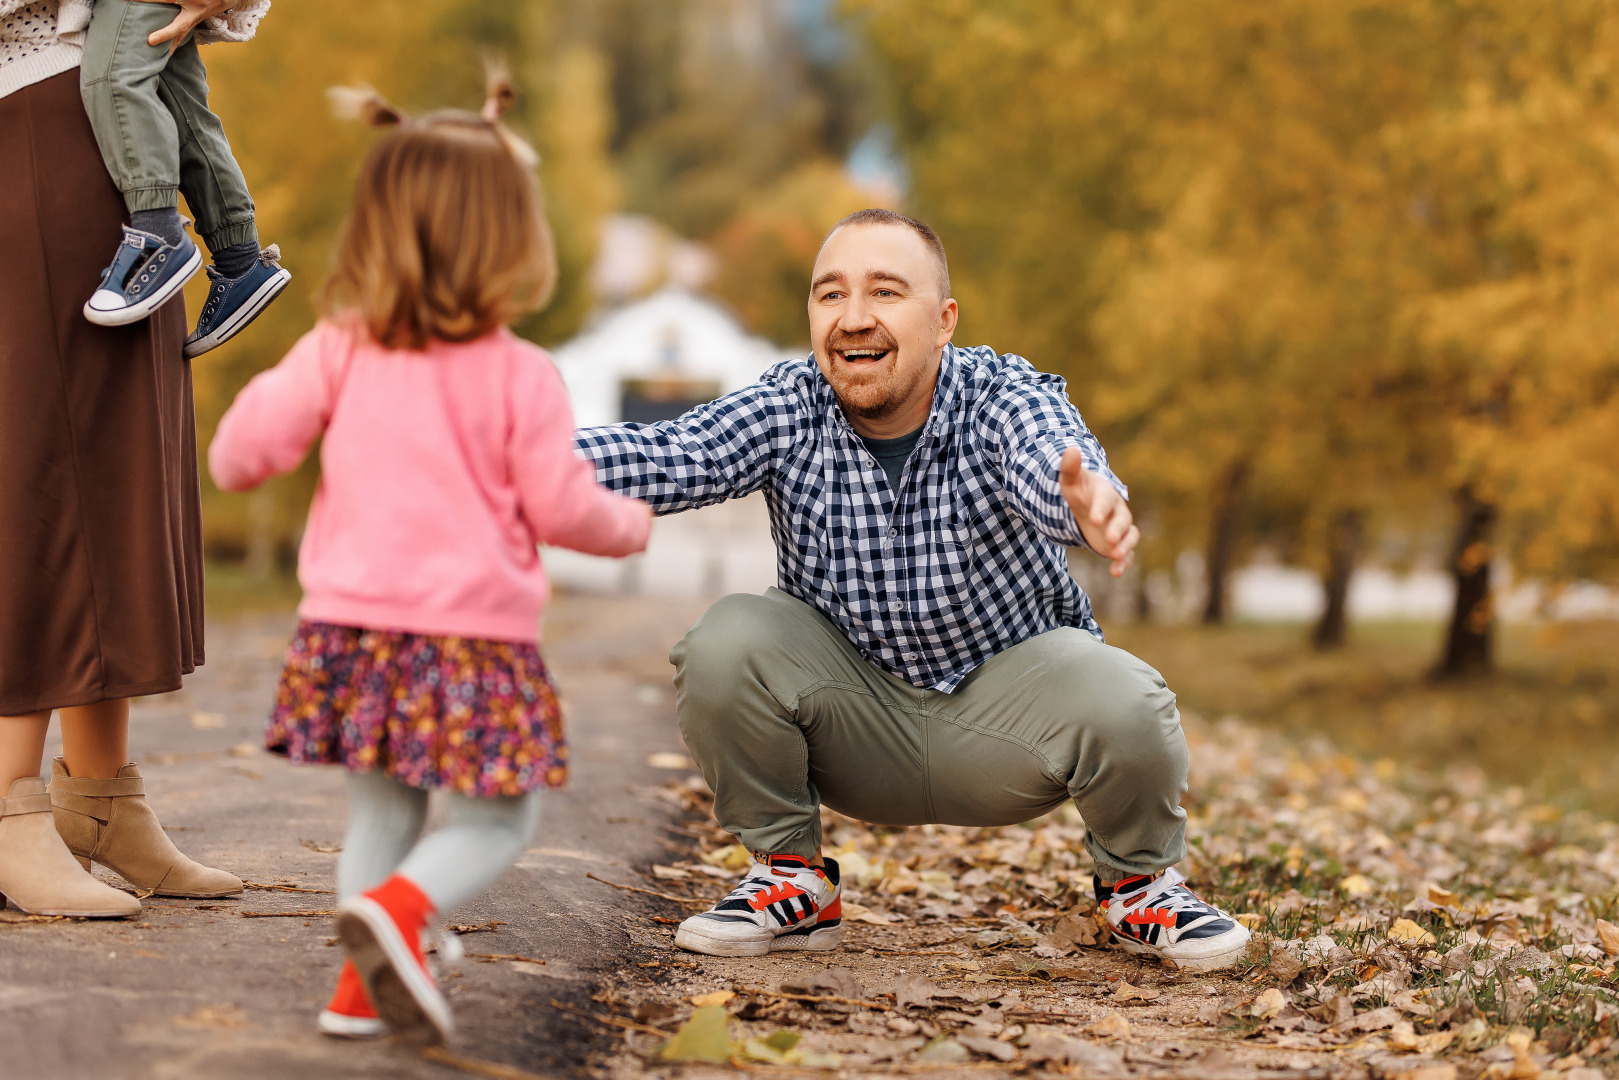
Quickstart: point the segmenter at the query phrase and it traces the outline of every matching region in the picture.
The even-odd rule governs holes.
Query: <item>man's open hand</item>
[[[147,40],[150,47],[169,42],[171,55],[197,25],[206,19],[222,14],[230,9],[235,0],[142,0],[142,2],[161,3],[179,6],[180,10],[168,26],[150,34]]]
[[[1085,469],[1081,453],[1077,447],[1069,447],[1062,458],[1060,472],[1061,490],[1088,545],[1098,554],[1111,560],[1111,575],[1119,578],[1131,564],[1140,536],[1127,503],[1109,481],[1099,474]]]

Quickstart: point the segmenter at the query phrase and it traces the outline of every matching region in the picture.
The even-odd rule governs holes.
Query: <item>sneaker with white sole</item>
[[[183,354],[188,359],[197,357],[218,347],[243,330],[277,298],[290,282],[291,273],[279,265],[280,253],[278,246],[273,244],[261,252],[248,270],[239,277],[229,278],[212,266],[207,271],[211,286],[195,329],[184,343]]]
[[[86,320],[101,326],[122,326],[145,319],[180,291],[201,265],[202,255],[190,237],[182,232],[179,244],[171,245],[156,235],[124,225],[122,239],[111,263],[104,271],[98,287],[82,309]]]
[[[1109,886],[1094,878],[1097,900],[1115,939],[1126,951],[1173,961],[1180,968],[1196,971],[1218,970],[1238,963],[1250,942],[1250,932],[1227,913],[1201,899],[1184,884],[1184,878],[1173,867],[1154,875],[1135,875]]]
[[[336,925],[337,937],[364,984],[367,996],[378,1016],[392,1033],[414,1043],[435,1044],[447,1041],[454,1032],[450,1008],[423,956],[420,939],[433,913],[432,903],[410,879],[395,874],[380,886],[340,904]]]
[[[317,1028],[324,1034],[335,1038],[358,1039],[378,1038],[387,1034],[387,1027],[377,1015],[369,1000],[363,983],[352,961],[345,960],[332,998],[317,1018]]]
[[[814,867],[801,855],[756,855],[743,881],[709,911],[685,919],[679,926],[673,941],[681,949],[715,956],[760,956],[776,950],[826,951],[838,948],[841,943],[841,899],[839,867],[834,859],[825,859],[823,867]]]

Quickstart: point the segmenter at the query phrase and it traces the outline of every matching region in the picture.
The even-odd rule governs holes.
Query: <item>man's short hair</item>
[[[877,208],[868,208],[850,214],[835,224],[827,235],[827,239],[841,227],[859,225],[898,225],[908,228],[920,237],[935,260],[940,280],[941,300],[950,297],[950,286],[948,262],[944,246],[937,233],[926,223],[892,210]]]

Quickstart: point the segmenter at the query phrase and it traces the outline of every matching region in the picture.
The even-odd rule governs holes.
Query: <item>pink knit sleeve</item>
[[[327,425],[335,399],[339,365],[346,362],[351,352],[349,331],[323,321],[302,337],[276,366],[255,376],[236,398],[219,423],[208,452],[209,469],[217,487],[227,491],[248,491],[271,477],[295,469]]]
[[[511,442],[512,470],[527,522],[538,543],[599,555],[624,556],[643,551],[650,535],[651,515],[645,503],[612,493],[596,482],[594,466],[574,453],[574,418],[562,379],[547,356],[534,349],[535,355],[523,356],[515,367],[511,401],[515,412]]]

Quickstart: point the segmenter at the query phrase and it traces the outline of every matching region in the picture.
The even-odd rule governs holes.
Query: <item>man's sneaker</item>
[[[1203,901],[1184,884],[1184,878],[1172,867],[1156,875],[1131,876],[1109,886],[1093,878],[1097,899],[1115,940],[1129,952],[1145,954],[1173,961],[1179,968],[1202,971],[1214,970],[1234,965],[1246,951],[1250,938],[1249,931],[1223,911]]]
[[[823,867],[813,867],[800,855],[756,855],[743,882],[710,910],[686,919],[678,927],[673,943],[689,951],[718,956],[759,956],[774,950],[832,950],[841,944],[841,912],[840,873],[835,859],[825,859]]]
[[[317,1026],[322,1033],[333,1037],[357,1039],[381,1037],[387,1033],[386,1026],[376,1013],[371,1004],[357,970],[352,961],[346,960],[340,973],[334,994],[330,1002],[318,1017]]]
[[[104,271],[100,284],[83,308],[83,315],[93,323],[105,326],[122,326],[145,319],[180,290],[201,265],[202,255],[188,235],[182,234],[179,245],[168,245],[160,236],[123,226],[124,236],[111,263]]]
[[[434,910],[430,901],[413,882],[396,874],[375,889],[340,904],[336,927],[338,940],[352,961],[380,1018],[393,1033],[417,1043],[435,1044],[446,1041],[454,1031],[450,1009],[424,959],[420,945],[421,936]]]
[[[194,358],[214,349],[244,329],[285,289],[290,280],[290,273],[279,265],[280,252],[278,246],[273,245],[263,250],[247,272],[236,278],[227,278],[211,265],[206,271],[212,283],[195,330],[186,340],[183,351],[185,358]]]

